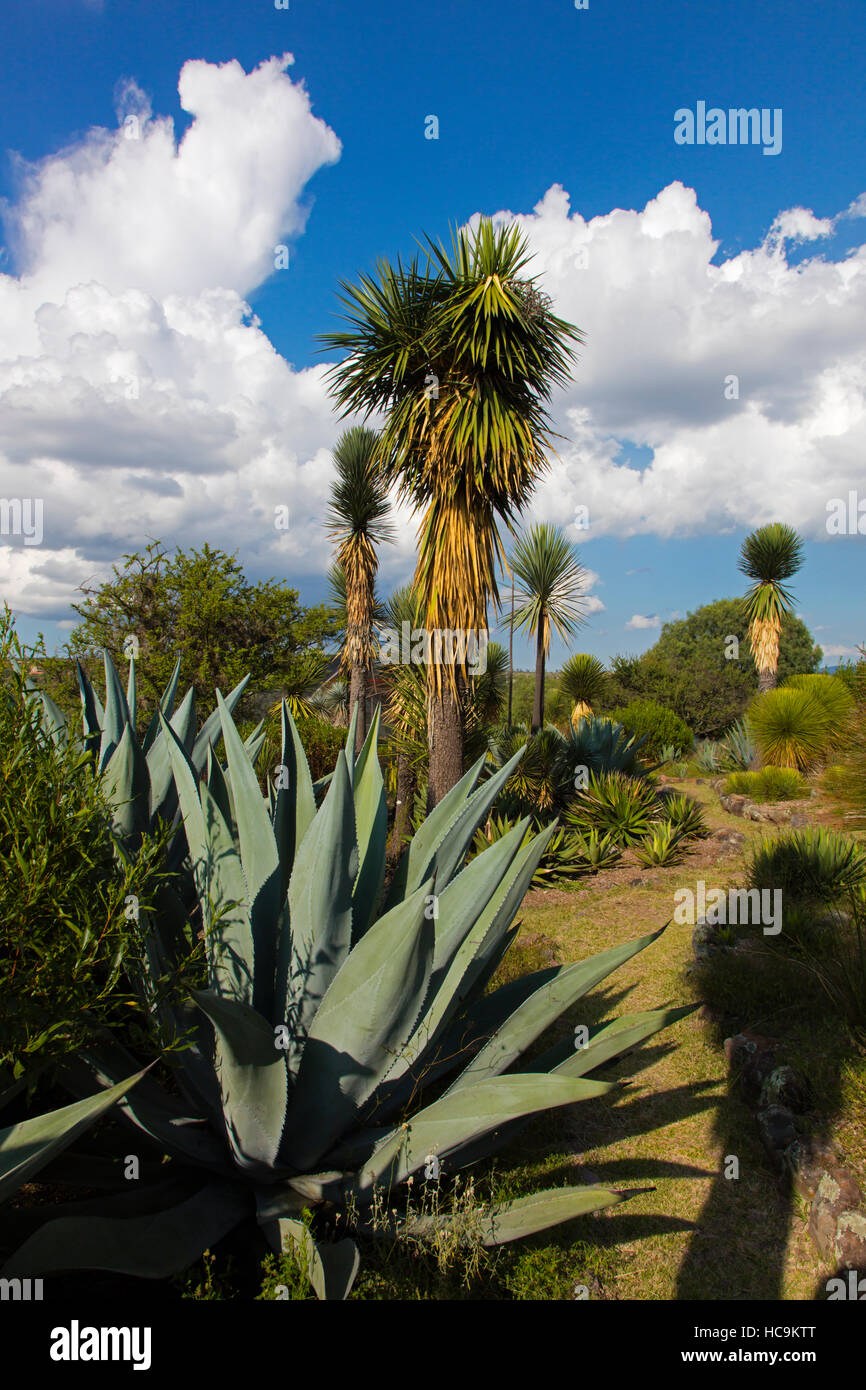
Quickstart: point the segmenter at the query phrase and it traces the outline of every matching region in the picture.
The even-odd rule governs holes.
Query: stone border
[[[723,1041],[730,1072],[743,1089],[746,1099],[754,1105],[759,1137],[777,1173],[789,1176],[795,1190],[809,1205],[808,1232],[821,1257],[840,1268],[866,1275],[866,1201],[852,1172],[841,1164],[832,1143],[804,1134],[802,1117],[812,1108],[812,1091],[806,1076],[780,1061],[781,1041],[745,1030]],[[693,933],[693,953],[698,962],[712,955],[737,950],[717,940],[715,927],[705,921],[698,922]]]
[[[810,798],[788,801],[759,803],[743,795],[732,793],[725,794],[722,789],[726,778],[718,778],[710,782],[711,788],[717,792],[722,808],[730,814],[758,822],[769,822],[775,824],[789,824],[793,827],[807,827],[811,822],[806,812],[809,809],[814,792],[810,792]]]

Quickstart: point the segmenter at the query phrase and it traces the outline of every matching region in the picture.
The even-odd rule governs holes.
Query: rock
[[[803,1075],[789,1066],[784,1065],[775,1068],[765,1079],[760,1092],[759,1107],[764,1108],[775,1105],[780,1105],[786,1107],[795,1113],[806,1113],[811,1107],[811,1095],[808,1083]]]
[[[825,1171],[836,1166],[838,1161],[835,1151],[829,1143],[813,1137],[803,1137],[791,1145],[785,1155],[785,1162],[791,1174],[793,1186],[799,1195],[808,1201],[812,1201]]]
[[[695,958],[699,960],[706,959],[721,952],[731,950],[727,944],[719,939],[719,925],[709,923],[702,919],[694,927],[692,938],[692,947]]]
[[[809,1233],[822,1256],[828,1258],[834,1256],[838,1220],[844,1214],[850,1214],[855,1211],[861,1200],[860,1190],[855,1180],[845,1169],[837,1166],[824,1172],[818,1185],[812,1205],[809,1220]]]
[[[772,1105],[757,1112],[756,1119],[759,1134],[763,1144],[774,1164],[780,1169],[783,1165],[783,1154],[798,1137],[794,1115],[784,1106]]]
[[[833,1251],[838,1262],[846,1269],[855,1269],[866,1275],[866,1215],[863,1211],[845,1210],[837,1220]]]
[[[748,798],[744,796],[732,794],[728,795],[720,795],[720,802],[723,808],[731,814],[739,816],[744,816],[746,807],[752,804]]]
[[[790,817],[790,825],[794,828],[801,828],[808,827],[811,823],[810,817],[800,812],[793,812]]]
[[[745,1030],[739,1034],[725,1041],[724,1046],[730,1069],[737,1071],[737,1077],[749,1098],[755,1099],[759,1096],[764,1082],[776,1066],[776,1051],[778,1047],[778,1040],[764,1037]]]
[[[644,886],[649,880],[644,876],[639,875],[626,881],[626,886]]]

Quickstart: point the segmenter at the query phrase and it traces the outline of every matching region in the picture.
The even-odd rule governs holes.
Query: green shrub
[[[790,677],[785,683],[784,687],[806,691],[815,696],[823,708],[827,718],[827,742],[834,745],[840,737],[853,711],[855,703],[854,696],[845,682],[832,675],[824,674],[802,674]]]
[[[809,796],[809,787],[804,777],[794,769],[780,768],[768,766],[757,771],[742,771],[731,773],[726,779],[722,790],[727,794],[744,795],[759,803],[777,802],[801,799]]]
[[[20,670],[27,658],[15,637],[8,611],[0,623],[0,785],[0,998],[3,1002],[0,1041],[0,1091],[11,1075],[46,1064],[100,1037],[108,1025],[128,1039],[147,1036],[146,1016],[129,983],[138,970],[139,948],[134,912],[145,907],[156,882],[155,864],[161,850],[156,840],[147,839],[134,863],[116,851],[109,829],[113,815],[79,748],[58,749],[42,729],[38,704],[28,696]]]
[[[636,736],[646,735],[645,755],[658,758],[666,746],[670,745],[683,750],[691,749],[694,741],[692,730],[674,711],[652,700],[646,699],[635,701],[612,712],[609,718],[622,724],[629,734]]]
[[[674,828],[682,838],[706,838],[709,834],[701,806],[689,797],[682,793],[662,799],[662,820]]]
[[[559,826],[552,834],[532,879],[531,886],[535,888],[563,886],[578,878],[612,866],[622,854],[606,837],[600,840],[596,835],[585,836]],[[494,815],[476,832],[473,843],[473,856],[482,852],[514,830],[517,822],[506,816]],[[521,843],[524,847],[532,840],[535,832],[530,824]]]
[[[662,867],[679,863],[683,855],[685,836],[668,821],[654,827],[644,839],[635,848],[635,855],[641,865],[647,867]]]
[[[851,839],[822,827],[790,832],[775,839],[762,842],[753,852],[748,875],[750,887],[782,890],[783,900],[832,903],[837,901],[866,881],[866,852]]]
[[[763,765],[806,771],[820,761],[828,750],[832,721],[824,704],[812,690],[786,686],[762,693],[751,704],[747,715]]]
[[[566,813],[566,821],[583,832],[597,831],[599,835],[609,835],[614,842],[621,845],[631,844],[644,838],[659,818],[660,806],[654,789],[648,782],[630,778],[619,773],[590,776],[588,787],[579,793]]]
[[[298,729],[308,760],[312,778],[316,781],[334,771],[338,756],[346,741],[346,730],[315,717],[310,717],[298,721]]]

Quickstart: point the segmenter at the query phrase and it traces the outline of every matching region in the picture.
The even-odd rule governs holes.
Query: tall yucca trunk
[[[501,549],[490,503],[462,492],[431,503],[423,522],[415,586],[425,599],[425,621],[428,633],[444,630],[478,631],[486,621],[487,599],[495,590],[494,568]],[[463,745],[469,688],[466,666],[438,664],[431,660],[427,670],[428,761],[428,806],[431,810],[459,780],[463,772]]]
[[[750,643],[759,677],[759,694],[776,688],[777,678],[781,624],[772,619],[762,621],[756,620],[750,625],[749,632]]]
[[[428,687],[428,739],[429,759],[428,782],[428,809],[432,809],[463,776],[463,743],[465,727],[465,710],[460,687],[463,683],[458,674],[456,691],[443,681],[439,691]]]
[[[390,860],[396,861],[399,857],[404,844],[411,832],[411,820],[414,800],[417,787],[417,778],[406,754],[401,752],[398,756],[397,767],[397,780],[395,816],[387,851]]]
[[[543,634],[543,624],[539,622],[537,641],[535,681],[534,699],[532,723],[532,733],[539,731],[543,724],[545,673],[545,658]]]
[[[346,604],[347,614],[346,637],[342,660],[343,668],[349,678],[349,719],[357,705],[356,752],[360,751],[367,733],[366,702],[368,677],[372,664],[373,570],[371,560],[372,550],[367,541],[363,543],[355,542],[342,548],[338,555],[346,576]]]
[[[350,717],[357,704],[358,715],[356,727],[355,750],[357,756],[360,752],[366,737],[367,729],[367,674],[363,664],[355,663],[351,666],[349,688],[349,711]]]
[[[576,731],[578,723],[581,718],[592,718],[592,709],[589,703],[582,701],[577,701],[574,706],[571,716],[571,722]]]

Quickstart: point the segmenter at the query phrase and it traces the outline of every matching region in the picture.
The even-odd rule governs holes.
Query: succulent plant
[[[610,774],[592,775],[585,789],[578,793],[566,814],[566,821],[583,832],[594,830],[603,835],[608,835],[620,845],[629,845],[643,838],[660,816],[660,803],[654,788],[649,782],[615,772]]]
[[[144,1073],[140,1071],[112,1087],[45,1114],[31,1117],[0,1131],[0,1202],[7,1200],[23,1184],[29,1181],[75,1140],[136,1084]],[[12,1086],[0,1099],[0,1107],[23,1088],[23,1081]]]
[[[641,843],[635,845],[635,856],[643,867],[664,867],[680,862],[684,848],[685,836],[681,830],[669,822],[663,822],[650,830]]]
[[[552,826],[524,844],[528,819],[466,863],[474,835],[521,754],[480,785],[481,759],[440,802],[408,845],[385,888],[386,801],[377,752],[378,713],[356,760],[353,727],[320,807],[289,708],[282,710],[282,767],[269,811],[226,703],[217,696],[229,773],[211,757],[202,779],[179,731],[159,717],[183,817],[205,932],[208,984],[194,993],[196,1022],[178,1015],[178,1031],[187,1028],[191,1046],[171,1054],[179,1094],[171,1094],[148,1074],[118,1103],[121,1117],[172,1162],[160,1165],[158,1180],[106,1200],[102,1213],[58,1207],[8,1259],[3,1273],[20,1276],[74,1268],[97,1268],[157,1278],[183,1269],[237,1225],[254,1218],[274,1250],[301,1249],[319,1297],[345,1298],[359,1266],[355,1241],[321,1239],[326,1216],[342,1209],[357,1233],[371,1231],[370,1211],[384,1191],[399,1214],[400,1191],[434,1154],[448,1173],[496,1149],[529,1115],[608,1092],[613,1084],[589,1078],[600,1066],[690,1011],[692,1006],[624,1017],[602,1026],[577,1050],[571,1037],[534,1057],[529,1071],[510,1071],[537,1039],[577,1000],[660,935],[657,931],[579,963],[544,969],[484,993],[517,930],[513,920],[554,830]],[[482,1243],[494,1245],[621,1201],[630,1194],[581,1184],[486,1207],[478,1214]],[[109,1088],[137,1067],[121,1047],[108,1047],[69,1066],[65,1080],[73,1094],[98,1083]],[[313,1236],[305,1212],[323,1217]]]
[[[706,838],[710,833],[704,819],[703,811],[699,803],[682,793],[663,798],[662,820],[676,830],[681,838],[688,839]]]
[[[562,827],[555,826],[531,882],[531,886],[539,888],[562,885],[611,865],[622,853],[609,844],[606,836],[603,843],[595,836],[586,837]],[[513,830],[517,822],[507,816],[492,815],[483,827],[476,832],[472,846],[476,853],[483,852],[492,844],[502,839]],[[527,826],[522,845],[527,845],[533,837],[532,826]]]
[[[577,767],[586,767],[588,774],[622,773],[628,776],[640,777],[656,769],[641,762],[639,755],[647,741],[648,735],[635,736],[628,733],[622,724],[600,717],[580,717],[571,728],[565,741],[564,756],[572,770],[572,778]]]
[[[32,697],[40,703],[43,728],[60,748],[71,742],[91,756],[95,773],[100,776],[116,815],[112,829],[126,848],[134,850],[145,832],[154,828],[158,819],[168,824],[180,818],[169,752],[169,739],[162,724],[168,720],[199,777],[221,733],[219,710],[215,710],[196,733],[196,695],[191,687],[175,710],[180,664],[179,658],[159,706],[140,741],[136,732],[136,660],[130,659],[126,693],[110,654],[104,650],[105,698],[102,703],[80,661],[75,663],[82,707],[83,733],[79,735],[50,696],[30,683]],[[264,740],[261,723],[248,738],[245,745],[250,760],[254,763]],[[227,709],[234,709],[250,677],[245,677],[226,698]]]

